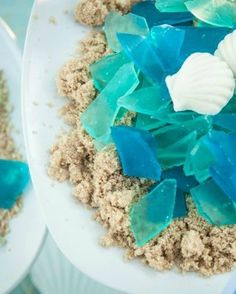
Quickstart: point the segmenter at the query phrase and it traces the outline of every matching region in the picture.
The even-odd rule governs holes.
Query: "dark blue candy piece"
[[[115,143],[121,162],[124,174],[128,176],[144,178],[156,180],[160,180],[161,173],[161,169],[159,164],[157,160],[157,149],[156,142],[154,138],[151,133],[135,128],[123,126],[113,127],[112,126],[111,131],[112,137]]]
[[[166,170],[162,172],[162,178],[165,179],[174,179],[177,181],[177,185],[178,189],[182,191],[187,193],[188,192],[193,188],[198,185],[199,185],[198,181],[196,180],[194,176],[187,176],[184,174],[183,167],[174,167],[174,168]]]
[[[204,143],[209,150],[212,154],[215,160],[214,164],[211,166],[210,171],[212,177],[216,183],[224,192],[229,197],[236,203],[236,154],[235,150],[236,142],[236,133],[227,134],[223,132],[211,131],[204,139]]]
[[[186,202],[185,193],[182,191],[178,189],[176,195],[175,207],[174,209],[173,218],[179,218],[186,217],[188,213]]]
[[[11,209],[14,205],[17,199],[19,198],[29,182],[30,178],[28,166],[25,163],[17,161],[1,160],[0,161],[0,208],[5,209]]]
[[[176,13],[163,13],[158,10],[155,6],[155,1],[146,1],[138,3],[137,4],[133,6],[132,11],[134,14],[141,16],[145,18],[150,28],[154,26],[165,24],[175,25],[185,25],[187,24],[192,25],[193,21],[193,16],[192,14],[188,12]]]

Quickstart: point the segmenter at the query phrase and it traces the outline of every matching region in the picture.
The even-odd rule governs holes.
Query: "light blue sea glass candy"
[[[132,111],[145,114],[150,116],[156,113],[161,106],[163,105],[164,101],[161,96],[160,88],[157,86],[153,86],[155,87],[149,87],[143,88],[130,94],[131,95],[121,97],[118,101],[119,106],[129,110]]]
[[[98,139],[102,142],[106,142],[108,140],[110,132],[110,127],[113,125],[120,107],[117,104],[118,99],[122,96],[131,94],[135,89],[139,83],[138,77],[133,64],[129,63],[124,65],[120,68],[112,79],[98,96],[89,106],[86,110],[81,116],[81,121],[84,128],[94,139]]]
[[[224,27],[228,27],[233,28],[235,24],[236,20],[236,2],[233,0],[217,0],[219,1],[211,0],[193,0],[185,2],[185,4],[187,8],[194,16],[202,21],[211,25]]]
[[[236,133],[228,134],[223,132],[215,131],[211,131],[204,139],[204,143],[207,147],[211,153],[214,158],[214,162],[210,168],[210,173],[212,177],[216,183],[221,189],[229,197],[236,203],[236,154],[235,150],[236,142]]]
[[[164,13],[159,11],[155,6],[155,1],[146,1],[135,4],[132,8],[132,13],[141,16],[145,18],[150,28],[154,26],[165,24],[175,25],[179,25],[192,24],[193,19],[193,15],[192,14],[188,12],[178,13]]]
[[[176,218],[182,218],[187,216],[188,212],[186,202],[185,194],[182,190],[178,189],[177,188],[176,197],[175,206],[173,216],[174,220]]]
[[[19,198],[29,182],[30,178],[29,171],[27,164],[18,161],[0,160],[0,208],[5,209],[11,209],[14,205],[17,199]]]
[[[145,18],[139,16],[131,13],[128,14],[123,16],[120,14],[116,12],[110,12],[106,18],[105,23],[104,29],[106,36],[109,48],[113,50],[115,52],[119,52],[121,51],[121,47],[117,39],[117,33],[128,33],[136,35],[147,35],[149,32],[149,28]]]
[[[187,11],[187,7],[185,5],[186,0],[157,0],[156,3],[156,7],[162,12],[185,12]]]
[[[156,156],[157,149],[156,142],[153,136],[149,132],[145,131],[135,128],[123,126],[117,127],[112,127],[112,137],[116,146],[116,148],[120,158],[124,174],[128,176],[144,178],[156,180],[160,180],[161,169]]]
[[[130,217],[131,229],[135,238],[136,244],[139,246],[143,246],[163,231],[167,227],[171,224],[175,205],[176,191],[177,186],[175,180],[164,180],[148,194],[143,197],[136,203],[132,206],[130,213]]]
[[[215,184],[213,180],[208,181],[203,183],[199,186],[192,189],[191,192],[192,197],[197,209],[199,214],[211,224],[219,226],[230,225],[236,224],[236,206],[220,188]]]
[[[90,66],[90,70],[94,84],[95,88],[99,90],[99,91],[103,90],[106,86],[111,80],[119,69],[120,67],[129,62],[129,60],[126,55],[122,52],[120,52],[120,53],[108,55]]]

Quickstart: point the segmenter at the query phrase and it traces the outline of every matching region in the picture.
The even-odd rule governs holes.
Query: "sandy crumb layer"
[[[8,103],[8,91],[5,80],[4,81],[4,76],[2,71],[0,71],[0,96],[1,100],[0,105],[0,158],[3,159],[20,160],[20,156],[16,150],[13,140],[11,136],[11,126],[9,122],[11,109]],[[20,199],[13,208],[11,211],[0,209],[0,243],[2,243],[4,239],[2,238],[6,236],[10,229],[9,224],[10,220],[21,210],[22,205],[22,201]]]
[[[149,181],[123,176],[114,146],[110,146],[99,152],[95,150],[92,140],[81,127],[79,116],[97,95],[89,74],[88,65],[109,53],[103,33],[94,32],[80,45],[80,55],[67,62],[58,75],[57,83],[59,94],[68,98],[68,102],[61,112],[65,122],[71,125],[71,131],[60,136],[56,144],[52,147],[49,171],[49,175],[60,182],[69,181],[74,187],[73,196],[85,205],[96,209],[94,219],[107,229],[107,233],[101,240],[102,246],[119,246],[125,249],[125,259],[139,258],[142,262],[159,271],[163,271],[178,267],[182,272],[194,271],[206,276],[226,272],[233,269],[236,259],[236,226],[232,226],[220,228],[209,224],[197,214],[196,210],[190,198],[188,200],[189,213],[188,217],[174,221],[163,233],[142,248],[137,247],[129,227],[129,208],[132,202],[146,193],[151,183]],[[133,112],[125,117],[125,123],[130,123],[134,116]],[[86,1],[90,5],[101,1]],[[80,10],[85,5],[82,0]],[[109,2],[102,0],[103,5]],[[84,15],[88,15],[88,11],[84,11]]]

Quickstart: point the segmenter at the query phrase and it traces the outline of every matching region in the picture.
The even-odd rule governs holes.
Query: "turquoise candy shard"
[[[214,125],[221,127],[226,130],[233,131],[231,132],[236,132],[236,114],[229,114],[221,113],[213,117],[213,121]]]
[[[120,68],[120,67],[129,62],[129,61],[126,55],[122,52],[120,52],[120,53],[108,55],[97,62],[91,65],[90,66],[90,70],[94,84],[95,88],[100,91],[104,89],[108,83],[109,83],[116,73]]]
[[[139,16],[131,13],[128,14],[123,16],[120,14],[116,12],[110,12],[106,18],[105,23],[104,29],[106,36],[109,48],[110,48],[115,52],[119,52],[121,51],[121,47],[117,39],[117,33],[127,33],[137,35],[146,35],[150,32],[149,31],[148,25],[145,19],[145,18]]]
[[[187,176],[184,174],[183,167],[174,167],[176,168],[169,169],[162,172],[162,179],[175,179],[177,182],[178,189],[186,193],[187,193],[193,188],[199,184],[198,181],[196,181],[195,177],[191,176]]]
[[[186,6],[185,5],[186,0],[157,0],[156,3],[156,7],[162,12],[186,12],[187,10]]]
[[[157,85],[152,87],[147,87],[134,92],[131,94],[127,96],[122,97],[118,100],[118,104],[119,106],[129,110],[132,111],[149,115],[155,114],[160,107],[162,106],[164,101],[161,96],[160,89]]]
[[[135,90],[139,83],[138,77],[133,65],[134,64],[129,63],[122,66],[115,75],[105,88],[89,106],[86,110],[81,116],[81,121],[84,128],[94,139],[100,138],[100,142],[106,141],[110,133],[110,128],[113,124],[119,110],[119,106],[117,104],[118,99],[122,96],[130,94]]]
[[[11,209],[14,205],[17,199],[19,198],[26,187],[30,180],[30,176],[29,171],[27,164],[18,161],[0,160],[0,188],[1,186],[0,193],[0,208],[5,209]]]
[[[164,180],[148,194],[141,198],[138,202],[133,205],[130,211],[130,219],[131,229],[135,238],[137,246],[143,246],[159,234],[167,227],[171,224],[175,205],[176,191],[177,188],[175,180]]]
[[[132,13],[141,16],[145,18],[150,28],[154,26],[165,24],[176,25],[183,25],[187,23],[192,24],[193,19],[193,15],[192,14],[188,12],[178,13],[164,13],[159,11],[155,6],[155,1],[145,1],[135,4],[132,8]]]
[[[162,169],[166,169],[179,166],[184,165],[186,154],[189,149],[190,145],[197,141],[197,134],[196,132],[192,132],[181,139],[175,143],[171,145],[166,148],[161,149],[160,147],[158,150],[158,161],[160,162]],[[158,146],[160,141],[157,138],[157,140]]]
[[[236,3],[235,1],[227,0],[221,0],[217,1],[213,0],[194,0],[190,1],[187,1],[185,4],[187,8],[194,16],[202,21],[211,25],[223,27],[228,27],[233,28],[235,24],[236,20]]]
[[[214,158],[207,147],[204,145],[203,140],[199,139],[195,144],[191,145],[186,155],[186,158],[184,166],[184,172],[187,176],[191,176],[194,175],[196,179],[200,182],[202,182],[206,180],[210,177],[210,171],[209,169],[214,162]]]
[[[138,113],[137,116],[136,120],[135,127],[138,128],[149,131],[155,130],[166,125],[166,123],[155,119],[148,115],[143,115],[145,114]]]
[[[174,220],[176,218],[182,218],[187,216],[188,212],[186,202],[185,193],[181,190],[178,189],[176,195],[176,199],[174,211],[173,216]]]
[[[203,183],[199,186],[192,189],[191,192],[192,197],[197,209],[199,214],[211,224],[219,226],[230,225],[236,224],[236,208],[234,204],[214,182],[212,179],[208,181]]]
[[[122,126],[117,127],[113,127],[111,133],[118,153],[120,158],[124,174],[128,176],[144,178],[156,180],[160,180],[161,169],[156,157],[157,148],[155,139],[149,132],[134,128],[130,127]]]
[[[229,197],[236,203],[236,154],[235,150],[236,142],[236,133],[229,134],[223,133],[225,132],[211,131],[204,139],[204,143],[212,154],[215,160],[210,169],[211,176],[216,183],[221,189]]]

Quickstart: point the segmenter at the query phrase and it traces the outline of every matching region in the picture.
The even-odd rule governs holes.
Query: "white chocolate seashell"
[[[236,77],[236,30],[231,33],[227,35],[226,36],[219,44],[217,49],[215,53],[215,56],[217,56],[222,60],[226,62],[233,72],[235,79]]]
[[[217,115],[233,96],[235,87],[235,82],[232,71],[226,63],[219,58],[208,53],[195,53],[188,57],[179,71],[175,74],[166,78],[166,82],[170,95],[172,99],[175,111],[180,111],[191,110],[204,115]]]

